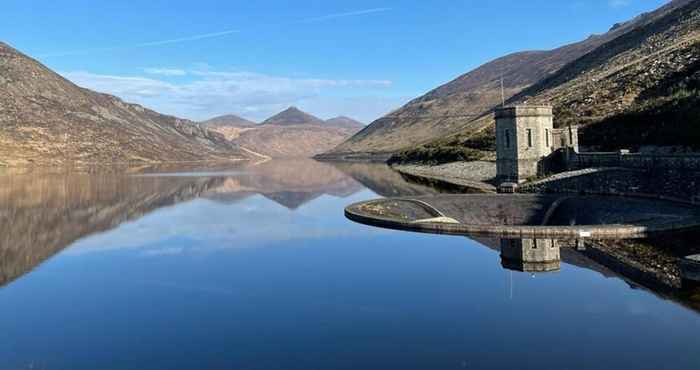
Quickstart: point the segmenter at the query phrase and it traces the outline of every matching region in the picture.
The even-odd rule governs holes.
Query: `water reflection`
[[[646,290],[662,299],[670,300],[700,313],[700,290],[697,284],[682,284],[682,278],[678,266],[678,258],[670,258],[668,254],[664,254],[669,252],[660,240],[674,239],[677,244],[681,240],[682,255],[696,249],[694,241],[700,230],[693,230],[680,233],[670,234],[639,240],[548,239],[516,238],[493,239],[473,238],[480,244],[500,253],[501,267],[506,270],[537,275],[558,272],[562,269],[562,263],[596,272],[606,277],[614,277],[623,280],[633,289]]]
[[[306,159],[296,159],[294,160],[274,160],[255,165],[242,167],[242,173],[234,177],[227,177],[221,186],[211,191],[206,198],[228,203],[234,203],[251,195],[259,194],[291,210],[297,209],[307,203],[323,195],[330,195],[342,198],[350,196],[362,190],[363,186],[352,178],[339,171],[330,165]]]
[[[551,239],[502,239],[500,248],[501,252],[502,266],[506,269],[534,273],[559,271],[561,258],[559,241]]]
[[[139,218],[159,208],[174,205],[203,195],[222,185],[224,179],[198,178],[140,178],[124,176],[95,176],[87,174],[25,174],[27,175],[0,176],[0,271],[0,285],[4,285],[19,277],[72,243],[88,235],[113,229],[122,223]]]
[[[669,364],[674,368],[690,368],[700,360],[692,341],[700,327],[693,296],[661,278],[667,273],[651,273],[652,280],[637,273],[683,253],[681,246],[694,238],[624,241],[508,240],[420,235],[365,227],[348,222],[341,212],[347,204],[377,197],[429,195],[440,191],[407,181],[386,166],[352,164],[335,167],[306,161],[260,163],[254,166],[212,166],[205,168],[141,168],[107,173],[19,174],[0,177],[0,327],[0,368],[90,369],[95,367],[173,369],[179,368],[326,369],[375,368],[520,368],[525,358],[532,368],[565,367],[578,362],[591,369],[623,368],[631,359],[619,357],[619,351],[639,351],[637,364]],[[588,351],[550,343],[579,343],[583,335]],[[635,339],[651,336],[665,337],[659,344]],[[517,333],[538,333],[536,342],[531,336],[513,335]],[[513,294],[503,296],[503,287],[510,287]]]
[[[255,165],[233,167],[229,164],[206,168],[204,172],[187,173],[191,168],[154,167],[124,168],[109,172],[104,167],[94,171],[42,172],[33,171],[0,175],[0,286],[13,281],[73,243],[87,236],[116,228],[123,223],[136,220],[159,209],[201,198],[232,204],[254,195],[261,195],[293,211],[322,195],[348,197],[364,189],[359,183],[331,166],[310,160],[268,162]]]

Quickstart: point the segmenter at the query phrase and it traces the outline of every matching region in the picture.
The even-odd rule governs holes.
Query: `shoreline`
[[[389,166],[394,170],[405,176],[420,178],[425,180],[430,183],[434,183],[443,184],[460,188],[467,188],[489,193],[496,193],[496,187],[494,181],[496,174],[496,163],[487,161],[475,161],[471,162],[455,162],[439,165],[411,164],[404,164]]]

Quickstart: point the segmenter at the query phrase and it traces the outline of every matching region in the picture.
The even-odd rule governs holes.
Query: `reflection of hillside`
[[[213,200],[223,202],[234,202],[253,194],[259,194],[290,209],[295,209],[308,202],[325,194],[341,197],[347,197],[361,190],[363,186],[342,172],[327,164],[308,159],[292,159],[288,160],[275,160],[245,167],[245,173],[226,179],[221,186],[211,192],[207,197]]]
[[[377,194],[386,197],[405,196],[428,195],[437,193],[439,191],[431,187],[406,181],[400,174],[384,164],[360,163],[343,163],[339,162],[331,164],[336,168],[354,179]]]
[[[264,195],[266,198],[271,200],[286,207],[286,208],[294,210],[311,201],[318,198],[323,194],[319,193],[299,192],[279,192],[277,193],[265,193]]]
[[[0,177],[0,261],[0,286],[7,284],[35,267],[75,241],[88,235],[109,230],[124,222],[138,218],[156,209],[189,200],[197,197],[220,184],[223,179],[189,178],[168,178],[82,175],[19,175]]]

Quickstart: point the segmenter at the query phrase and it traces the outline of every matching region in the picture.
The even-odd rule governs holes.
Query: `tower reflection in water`
[[[516,271],[534,273],[557,272],[561,267],[561,255],[560,250],[562,241],[550,239],[501,239],[500,243],[501,255],[501,265],[506,269]]]

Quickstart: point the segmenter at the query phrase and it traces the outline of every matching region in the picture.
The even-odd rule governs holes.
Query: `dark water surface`
[[[385,167],[357,165],[331,166],[304,161],[274,162],[239,168],[207,168],[203,177],[190,168],[181,175],[150,175],[82,174],[60,175],[23,174],[0,177],[0,369],[579,369],[700,369],[700,314],[644,289],[633,289],[623,279],[582,256],[565,258],[559,272],[534,275],[502,269],[498,241],[416,234],[371,228],[345,220],[342,209],[350,203],[380,196],[431,194],[431,188],[406,182]]]

